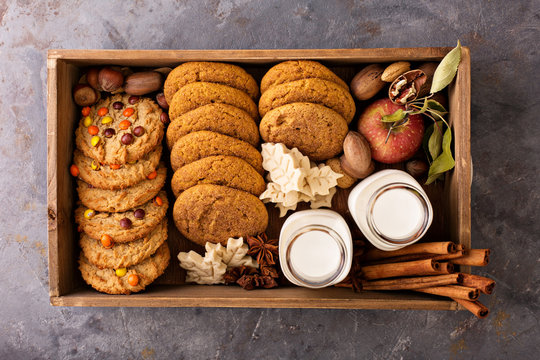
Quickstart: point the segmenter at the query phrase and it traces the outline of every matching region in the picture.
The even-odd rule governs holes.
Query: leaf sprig
[[[387,137],[387,141],[391,131],[397,127],[404,125],[408,120],[408,115],[414,115],[421,114],[433,120],[433,124],[426,130],[424,137],[424,148],[430,164],[426,185],[431,183],[441,177],[443,173],[452,169],[455,165],[455,161],[453,157],[451,149],[452,135],[451,129],[444,117],[448,112],[441,104],[432,98],[435,93],[440,91],[447,87],[453,80],[457,72],[457,69],[461,60],[461,45],[458,39],[457,46],[446,55],[435,70],[429,95],[405,104],[405,110],[400,109],[391,114],[383,116],[381,121],[392,124]]]

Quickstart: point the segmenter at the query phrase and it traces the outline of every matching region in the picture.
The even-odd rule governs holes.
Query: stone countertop
[[[540,128],[538,90],[540,3],[532,1],[335,1],[160,1],[50,1],[0,1],[0,132],[1,172],[0,285],[2,291],[0,313],[0,359],[61,358],[65,359],[96,358],[153,359],[166,358],[210,358],[409,359],[458,358],[493,359],[536,359],[540,344],[539,317],[540,295],[539,192],[538,188]],[[365,48],[384,47],[454,46],[457,38],[472,51],[472,123],[471,138],[474,173],[472,188],[472,234],[474,246],[492,248],[491,265],[475,272],[498,281],[494,295],[482,299],[492,311],[488,319],[480,321],[467,312],[279,309],[63,308],[50,306],[48,295],[46,195],[46,51],[53,48],[154,49]]]

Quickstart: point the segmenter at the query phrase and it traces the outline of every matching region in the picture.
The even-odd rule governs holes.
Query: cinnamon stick
[[[444,274],[452,274],[454,271],[454,267],[452,263],[445,262],[441,262],[440,265],[439,273]]]
[[[436,254],[447,254],[456,252],[456,245],[452,242],[433,242],[429,243],[416,243],[394,251],[385,251],[377,249],[371,249],[366,252],[363,257],[364,261],[395,257],[405,255],[425,253]]]
[[[463,250],[459,250],[452,254],[447,254],[432,256],[431,258],[436,261],[452,260],[464,256],[465,254]]]
[[[489,263],[489,259],[490,249],[471,249],[466,252],[462,257],[450,260],[454,264],[460,265],[479,266],[485,266]]]
[[[409,261],[421,260],[426,259],[432,259],[436,261],[451,260],[463,256],[463,251],[460,250],[454,253],[446,254],[433,254],[427,253],[409,254],[390,258],[386,258],[369,261],[365,261],[365,263],[370,265],[379,264],[384,264],[400,262]]]
[[[430,259],[406,262],[364,266],[361,268],[364,280],[372,280],[386,278],[412,276],[416,276],[438,274],[440,273],[440,264]]]
[[[456,302],[464,307],[476,316],[481,319],[487,317],[489,313],[489,309],[482,304],[478,301],[473,301],[465,300],[457,298],[451,298]]]
[[[459,275],[461,275],[459,284],[465,286],[479,289],[483,293],[488,295],[492,293],[495,286],[495,282],[491,279],[484,277],[476,275],[468,274],[463,274],[463,273]]]
[[[366,281],[362,282],[362,290],[409,290],[430,287],[458,284],[462,281],[461,274],[447,274],[449,275],[429,276],[421,277],[403,278],[384,280]]]
[[[417,289],[415,291],[426,293],[453,298],[457,298],[467,300],[476,300],[479,295],[478,289],[457,285],[449,285],[445,286],[442,286]]]

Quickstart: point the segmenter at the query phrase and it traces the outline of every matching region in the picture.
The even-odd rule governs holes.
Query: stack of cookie
[[[352,120],[355,113],[355,104],[346,83],[330,70],[318,62],[312,61],[286,61],[272,67],[264,76],[261,82],[261,90],[262,94],[259,103],[259,112],[262,118],[260,125],[260,133],[265,142],[282,143],[289,148],[297,148],[312,160],[319,161],[332,158],[341,152],[344,139],[348,131],[348,125]]]
[[[71,173],[78,177],[77,184],[80,205],[75,212],[75,221],[79,224],[81,252],[79,267],[85,281],[97,290],[111,294],[127,294],[142,290],[164,272],[171,256],[167,244],[167,222],[166,215],[168,204],[166,193],[162,189],[166,181],[166,166],[160,162],[164,126],[160,119],[162,111],[156,103],[150,99],[122,94],[117,94],[99,101],[95,106],[82,109],[82,117],[76,132],[76,147]]]
[[[185,237],[194,242],[203,245],[207,242],[220,243],[230,238],[257,234],[265,231],[268,223],[268,212],[258,197],[265,189],[261,153],[255,148],[259,145],[258,112],[255,102],[259,95],[259,88],[253,77],[240,67],[231,64],[207,62],[187,62],[170,71],[164,86],[164,94],[169,105],[169,115],[171,122],[167,131],[167,142],[171,150],[171,165],[174,172],[172,188],[177,199],[174,206],[173,215],[176,226]]]

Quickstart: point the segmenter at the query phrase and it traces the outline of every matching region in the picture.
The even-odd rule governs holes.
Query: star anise
[[[263,233],[255,237],[247,236],[247,242],[249,246],[249,250],[247,254],[253,257],[255,257],[260,266],[275,265],[278,258],[278,239],[272,239],[268,240],[266,234]]]
[[[251,290],[257,288],[272,288],[278,286],[277,282],[270,276],[262,276],[258,274],[252,275],[244,275],[239,279],[237,280],[237,284],[238,284],[247,290]]]
[[[269,276],[277,279],[279,276],[278,272],[276,268],[272,266],[262,266],[261,265],[260,270],[261,275],[265,276]]]
[[[228,269],[224,275],[223,279],[224,279],[225,284],[229,285],[230,284],[236,283],[242,276],[255,274],[257,273],[257,269],[247,266],[240,266],[242,267],[237,267]]]

